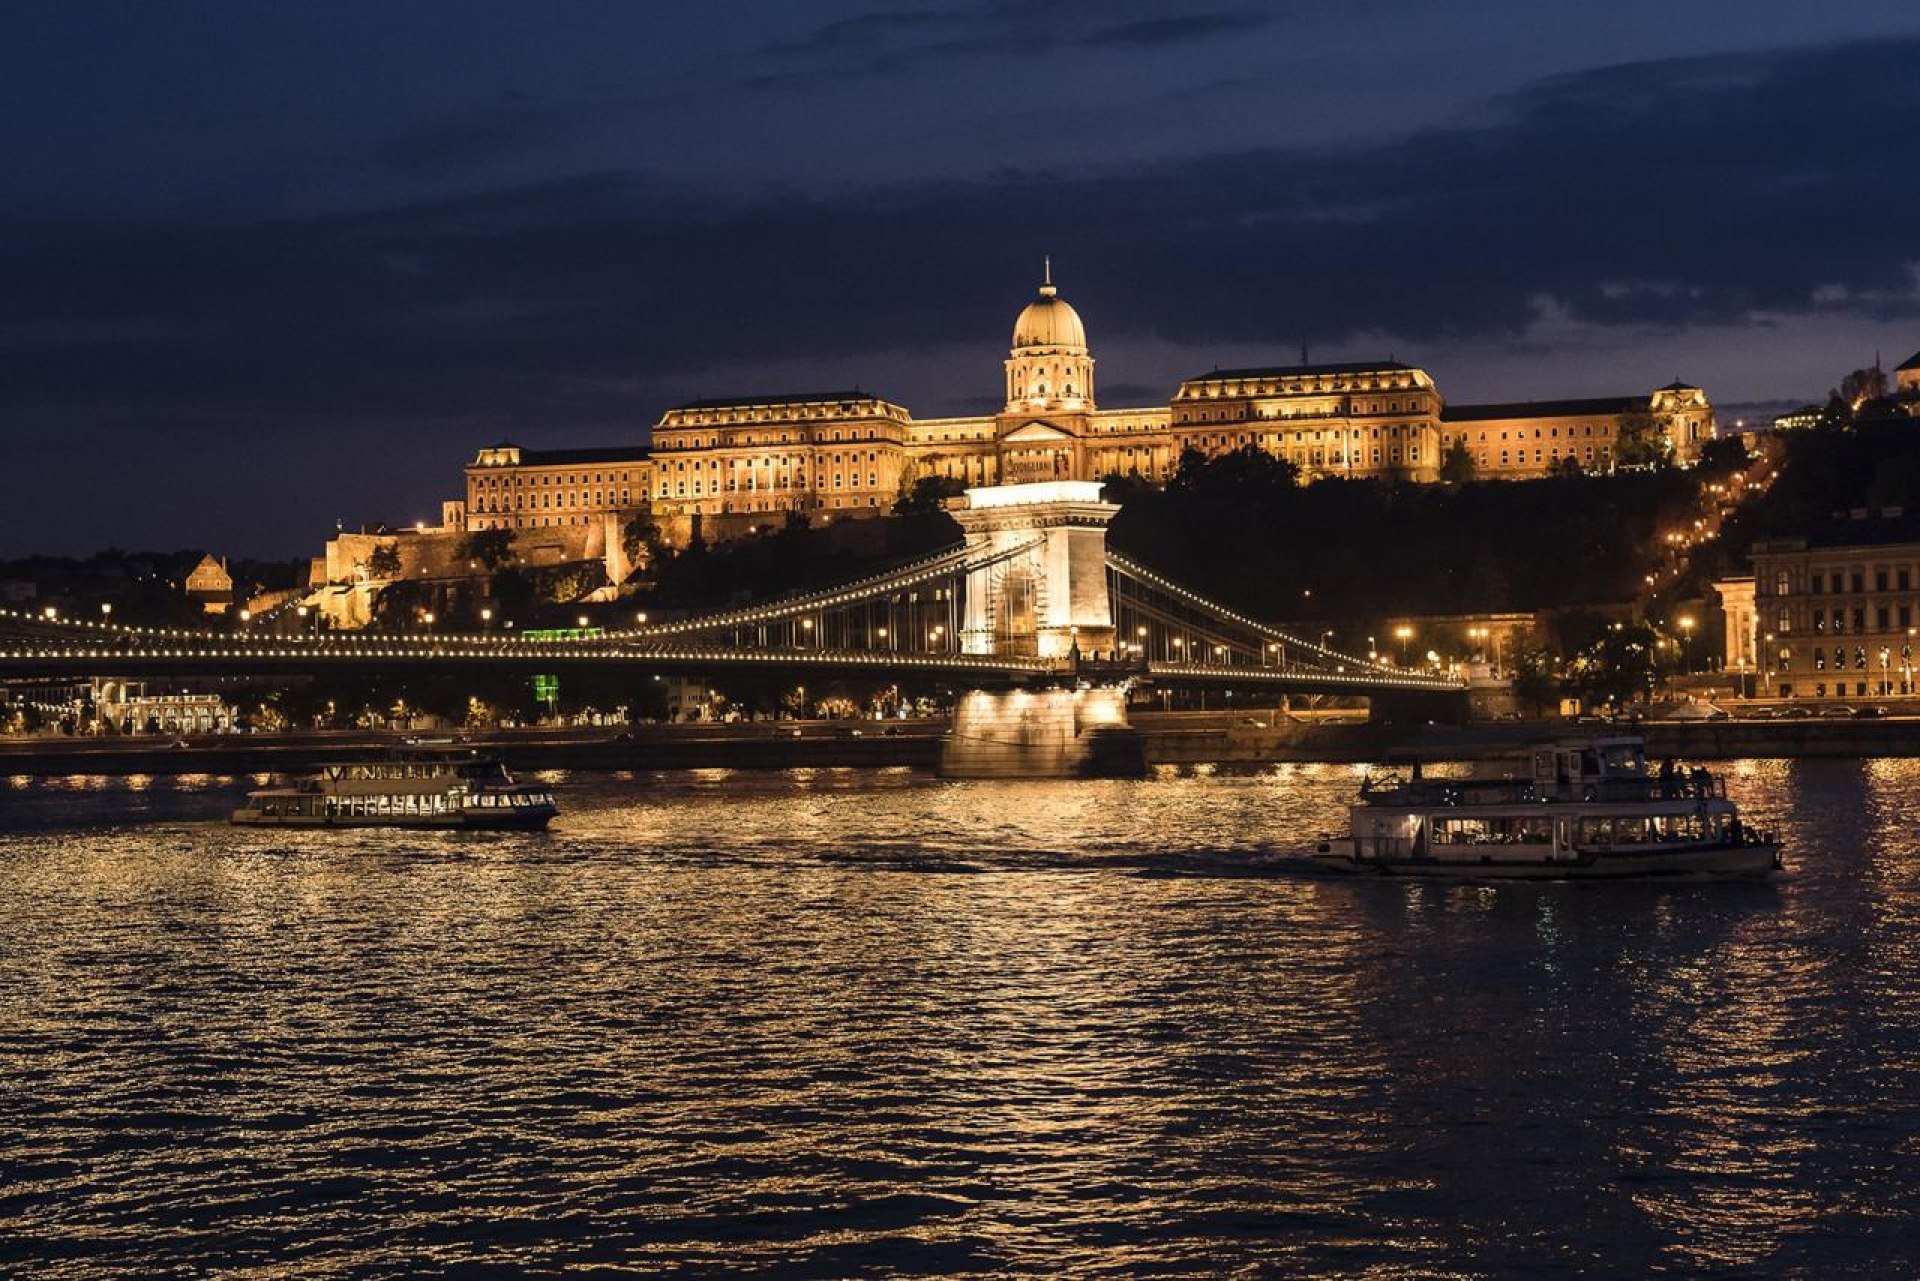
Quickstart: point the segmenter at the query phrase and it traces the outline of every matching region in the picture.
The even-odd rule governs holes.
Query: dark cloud
[[[1157,48],[1229,34],[1248,32],[1265,25],[1271,19],[1266,15],[1248,12],[1218,12],[1138,20],[1095,29],[1079,41],[1087,47],[1118,46]]]
[[[564,138],[576,119],[575,114],[540,108],[524,103],[510,103],[404,132],[376,147],[375,160],[393,173],[410,176],[435,175],[472,167]]]
[[[763,50],[779,66],[747,75],[744,81],[754,87],[790,86],[816,79],[845,80],[898,73],[926,62],[992,56],[1041,57],[1069,50],[1115,48],[1158,49],[1248,31],[1267,24],[1272,14],[1243,9],[1206,11],[1167,16],[1145,9],[1134,0],[1054,0],[1049,4],[1026,0],[997,0],[969,7],[929,11],[876,11],[828,23],[803,38],[776,43]],[[1128,16],[1128,10],[1143,10],[1143,16]]]
[[[410,464],[437,457],[440,486],[474,442],[510,434],[546,443],[636,439],[665,405],[692,395],[742,391],[740,370],[817,370],[819,382],[859,381],[928,414],[965,409],[997,384],[997,348],[1045,250],[1100,346],[1150,338],[1174,365],[1101,369],[1108,401],[1152,401],[1223,349],[1271,348],[1276,359],[1373,331],[1416,346],[1487,336],[1542,343],[1529,329],[1545,307],[1589,325],[1671,328],[1681,354],[1688,328],[1835,311],[1920,323],[1911,212],[1920,198],[1920,148],[1906,122],[1920,117],[1920,40],[1606,68],[1542,82],[1501,100],[1481,120],[1358,148],[1245,150],[1117,172],[1009,173],[988,180],[725,201],[630,174],[611,174],[373,212],[228,226],[16,223],[0,230],[0,409],[9,443],[164,469],[156,431],[244,431],[251,459],[267,441],[355,440]],[[331,517],[367,479],[365,469],[288,474],[280,482]],[[962,370],[899,374],[905,352],[972,352]],[[317,512],[280,500],[265,517],[280,531],[313,526]],[[192,434],[177,454],[180,485],[208,469]],[[9,520],[44,521],[31,495]]]

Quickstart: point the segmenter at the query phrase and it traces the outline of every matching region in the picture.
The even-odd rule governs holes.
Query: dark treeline
[[[1601,476],[1571,473],[1528,482],[1492,481],[1433,486],[1371,479],[1323,479],[1302,487],[1292,465],[1249,447],[1210,459],[1189,456],[1164,491],[1113,481],[1108,492],[1125,500],[1111,534],[1117,548],[1203,593],[1266,618],[1374,619],[1399,615],[1533,609],[1634,599],[1664,530],[1696,514],[1703,482],[1738,456],[1716,458],[1715,465],[1687,471],[1658,468]]]
[[[1782,435],[1780,472],[1771,488],[1742,504],[1725,523],[1721,538],[1695,552],[1690,579],[1701,585],[1715,577],[1750,572],[1749,552],[1761,540],[1801,537],[1861,510],[1879,516],[1896,507],[1908,518],[1920,518],[1920,422],[1909,419],[1861,423],[1857,428],[1838,423]]]
[[[653,607],[690,609],[769,600],[844,583],[920,557],[960,542],[960,531],[951,519],[937,512],[919,512],[876,521],[848,522],[840,526],[812,527],[798,521],[778,530],[710,546],[700,542],[660,559],[654,567],[654,584],[646,599]]]
[[[137,553],[110,547],[86,557],[33,556],[0,561],[0,581],[19,580],[36,585],[38,600],[59,600],[78,615],[90,616],[94,607],[103,602],[113,604],[120,620],[152,624],[190,625],[205,619],[202,608],[183,594],[183,582],[206,553],[200,550]],[[240,600],[253,591],[291,588],[305,581],[310,563],[304,559],[287,561],[259,560],[235,557],[226,562]]]

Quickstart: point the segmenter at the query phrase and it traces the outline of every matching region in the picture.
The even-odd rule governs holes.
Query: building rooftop
[[[1446,405],[1441,415],[1443,421],[1476,421],[1536,417],[1569,417],[1613,414],[1646,409],[1649,401],[1643,396],[1630,396],[1485,404]]]
[[[642,446],[614,446],[589,448],[520,451],[520,466],[573,465],[646,461],[650,456],[649,448]]]
[[[677,405],[672,408],[680,411],[691,410],[739,408],[775,405],[837,403],[881,400],[875,393],[855,389],[849,390],[784,393],[776,393],[724,398],[701,398]]]
[[[1883,546],[1898,544],[1920,544],[1920,512],[1910,512],[1898,506],[1878,509],[1859,509],[1834,513],[1824,520],[1812,522],[1803,534],[1798,538],[1768,540],[1755,546],[1757,551],[1787,551],[1801,549],[1834,549]]]
[[[1900,365],[1896,367],[1896,372],[1901,371],[1920,370],[1920,352],[1916,352],[1914,355]]]
[[[1411,372],[1415,367],[1393,360],[1315,363],[1251,368],[1221,369],[1187,378],[1186,382],[1311,376],[1326,374],[1349,374],[1387,372]]]

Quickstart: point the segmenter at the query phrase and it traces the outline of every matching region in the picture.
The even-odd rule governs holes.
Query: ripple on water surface
[[[902,770],[563,777],[568,810],[550,835],[497,837],[240,831],[217,822],[249,778],[0,784],[0,1265],[58,1277],[208,1271],[311,1276],[611,1265],[647,1270],[1220,1272],[1234,1269],[1396,1275],[1582,1270],[1901,1275],[1920,1188],[1920,1020],[1914,762],[1736,763],[1734,792],[1789,839],[1800,875],[1781,886],[1455,886],[1287,879],[1261,874],[1261,857],[1341,825],[1355,770],[1300,766],[1247,774],[1166,772],[1142,783],[942,783]]]

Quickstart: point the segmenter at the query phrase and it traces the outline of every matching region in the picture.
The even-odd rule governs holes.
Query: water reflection
[[[1911,762],[1748,763],[1732,770],[1735,796],[1787,836],[1800,874],[1782,887],[1478,886],[1287,880],[1252,874],[1253,856],[1337,826],[1355,785],[1350,767],[1164,772],[1143,783],[943,783],[909,771],[571,775],[567,813],[548,835],[499,837],[237,831],[214,822],[252,779],[149,780],[142,788],[10,783],[0,802],[1,985],[0,990],[0,1260],[73,1276],[219,1267],[302,1273],[575,1266],[693,1269],[1298,1272],[1617,1271],[1883,1270],[1916,1193],[1916,855],[1909,835],[1920,776]]]

